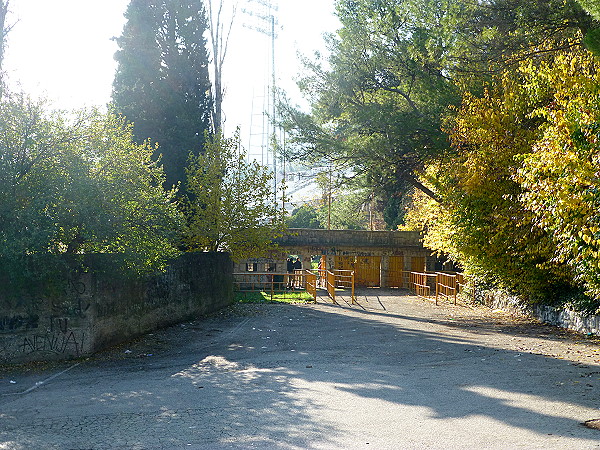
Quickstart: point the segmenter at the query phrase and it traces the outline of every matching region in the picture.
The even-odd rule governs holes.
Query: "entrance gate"
[[[356,258],[355,269],[355,274],[356,284],[361,286],[372,287],[380,285],[380,274],[381,256],[359,256]]]
[[[388,287],[392,287],[401,288],[405,286],[404,273],[404,256],[389,256],[388,284],[387,282]]]
[[[381,256],[353,256],[344,255],[340,256],[336,255],[334,259],[335,263],[335,269],[345,271],[354,271],[355,283],[360,286],[372,287],[380,285],[380,274]]]

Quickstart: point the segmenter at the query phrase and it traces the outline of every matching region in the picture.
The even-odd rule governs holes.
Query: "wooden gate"
[[[426,272],[425,257],[411,257],[411,272]]]
[[[355,282],[357,285],[371,287],[376,286],[380,286],[380,274],[381,256],[356,256],[355,271]]]
[[[390,256],[389,259],[388,277],[387,284],[388,287],[396,287],[400,288],[405,287],[404,272],[404,256]]]

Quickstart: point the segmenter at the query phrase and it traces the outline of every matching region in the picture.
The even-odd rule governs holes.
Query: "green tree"
[[[587,32],[584,38],[584,42],[587,48],[595,54],[600,56],[600,26],[596,26],[595,28],[588,31]],[[597,22],[600,21],[600,5],[594,0],[577,0],[581,5]]]
[[[272,201],[272,175],[268,168],[260,165],[257,161],[246,162],[244,152],[240,145],[238,135],[232,138],[225,138],[219,133],[207,140],[204,154],[193,158],[188,169],[188,187],[191,195],[186,207],[188,223],[184,241],[191,250],[226,251],[235,259],[265,255],[274,245],[272,241],[283,234],[285,227],[284,210]]]
[[[305,204],[293,210],[291,216],[287,220],[287,226],[290,228],[297,228],[320,229],[324,228],[318,218],[318,209],[309,204]]]
[[[130,126],[112,113],[82,112],[73,116],[48,112],[43,104],[35,102],[23,95],[8,95],[0,104],[0,260],[4,270],[14,274],[34,261],[42,261],[50,254],[69,254],[80,257],[93,253],[108,253],[121,256],[123,270],[137,272],[151,271],[161,267],[168,258],[178,254],[175,246],[182,219],[173,202],[173,192],[166,193],[160,184],[164,181],[164,173],[151,159],[153,148],[133,143]],[[35,270],[42,273],[50,268],[41,262],[35,265]]]
[[[595,18],[600,21],[600,6],[597,1],[593,0],[578,0],[578,3]]]
[[[126,13],[127,20],[121,36],[116,41],[120,49],[115,56],[118,66],[113,85],[112,96],[116,111],[134,123],[134,134],[138,143],[149,139],[160,144],[154,156],[157,160],[160,153],[166,175],[166,187],[171,187],[179,182],[185,184],[185,168],[190,152],[198,156],[204,146],[205,131],[209,130],[212,107],[207,51],[204,35],[208,25],[201,0],[131,0]]]
[[[520,61],[543,58],[550,54],[581,46],[581,38],[589,29],[595,27],[595,21],[581,7],[576,0],[549,0],[537,2],[529,2],[522,0],[495,0],[483,2],[472,2],[462,1],[463,4],[471,4],[469,11],[460,21],[460,26],[455,29],[456,44],[450,59],[454,62],[454,73],[470,77],[472,82],[471,88],[477,90],[477,85],[481,86],[481,78],[486,72],[498,74],[510,67],[514,70]]]
[[[318,211],[317,216],[321,224],[329,224],[331,229],[345,229],[362,230],[369,229],[368,198],[368,193],[362,191],[346,192],[337,193],[332,199],[331,206],[323,206]]]
[[[461,2],[422,0],[372,2],[367,0],[342,0],[337,3],[337,13],[342,25],[336,36],[330,38],[331,54],[325,64],[306,62],[309,73],[299,84],[313,105],[308,115],[288,104],[281,105],[284,124],[290,134],[289,145],[293,158],[315,160],[333,161],[345,171],[366,179],[372,190],[385,199],[390,199],[410,186],[415,186],[435,198],[435,193],[420,181],[419,175],[428,161],[444,153],[449,147],[447,136],[441,130],[442,117],[449,112],[449,107],[460,103],[459,90],[451,78],[452,61],[448,58],[454,44],[457,20],[467,8]]]
[[[526,2],[522,0],[497,0],[486,2],[443,0],[340,0],[337,4],[337,14],[343,24],[336,37],[330,37],[331,54],[325,64],[307,61],[308,76],[299,83],[312,105],[311,113],[305,113],[287,103],[281,106],[285,126],[290,133],[291,158],[334,161],[357,174],[364,174],[375,192],[388,199],[406,191],[408,186],[415,186],[434,198],[438,195],[419,180],[425,166],[431,161],[453,151],[441,126],[445,116],[451,115],[451,108],[459,104],[463,90],[479,95],[490,76],[529,58],[541,59],[552,53],[579,45],[582,31],[593,25],[593,21],[575,1],[553,0],[546,2]]]

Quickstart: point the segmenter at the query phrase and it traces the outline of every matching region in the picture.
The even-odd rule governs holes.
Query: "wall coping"
[[[332,230],[312,229],[292,228],[288,230],[287,234],[274,241],[282,247],[342,247],[365,248],[423,248],[421,232],[417,231],[377,231],[355,230]]]

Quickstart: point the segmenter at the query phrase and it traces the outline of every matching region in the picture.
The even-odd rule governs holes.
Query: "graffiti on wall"
[[[196,255],[186,255],[172,264],[166,272],[142,279],[131,279],[93,270],[83,273],[76,273],[54,279],[48,284],[32,284],[14,293],[15,301],[6,302],[5,307],[0,313],[0,362],[38,361],[82,356],[100,346],[116,343],[125,338],[189,316],[193,313],[209,311],[228,304],[231,300],[231,279],[232,265],[227,255],[200,254]]]
[[[52,302],[52,311],[54,314],[58,314],[70,317],[75,317],[84,318],[91,305],[89,300],[90,290],[80,278],[75,279],[71,278],[67,279],[63,297]]]
[[[14,310],[0,317],[0,348],[4,349],[0,355],[1,360],[18,354],[27,355],[38,353],[76,356],[80,356],[85,352],[86,336],[87,329],[82,329],[81,325],[87,325],[86,314],[91,306],[90,289],[81,277],[72,277],[64,280],[64,287],[61,291],[62,295],[52,298],[42,296],[29,298],[25,308],[30,312]]]
[[[12,315],[10,316],[0,316],[0,332],[12,332],[22,330],[34,329],[38,328],[39,324],[39,315]]]
[[[24,336],[20,339],[19,352],[26,354],[30,354],[40,352],[44,352],[58,354],[67,354],[80,356],[83,352],[85,341],[85,333],[70,327],[68,318],[60,317],[49,317],[49,325],[45,333],[37,333]]]

